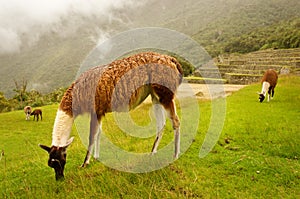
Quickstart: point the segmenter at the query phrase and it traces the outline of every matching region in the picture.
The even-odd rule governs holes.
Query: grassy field
[[[0,148],[2,152],[0,158],[0,198],[89,198],[93,197],[102,198],[300,198],[300,145],[300,77],[281,77],[278,86],[275,91],[275,98],[270,102],[259,103],[256,92],[260,90],[260,85],[256,84],[248,86],[230,96],[226,100],[226,117],[222,133],[217,143],[211,152],[203,158],[199,158],[199,152],[210,122],[211,110],[211,101],[199,101],[200,113],[200,121],[196,136],[191,146],[179,159],[162,169],[145,173],[135,173],[123,172],[112,169],[97,161],[93,161],[89,167],[83,169],[79,167],[85,157],[85,149],[74,127],[72,134],[76,138],[68,150],[68,158],[65,170],[65,181],[55,182],[54,172],[47,165],[47,153],[37,147],[39,143],[50,145],[52,128],[58,105],[43,107],[43,122],[25,121],[25,114],[21,111],[0,114]],[[118,144],[128,151],[145,152],[150,151],[154,137],[145,139],[134,139],[120,131],[114,123],[112,115],[108,114],[103,123],[104,132],[115,132],[106,134],[113,142]],[[141,117],[142,114],[148,115],[149,105],[144,105],[131,114],[135,122],[141,124],[148,124],[150,121],[148,117]],[[174,137],[169,122],[161,144],[165,147]],[[185,132],[181,131],[184,137]]]

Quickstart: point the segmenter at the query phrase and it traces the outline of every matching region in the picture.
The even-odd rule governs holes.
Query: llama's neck
[[[73,117],[72,117],[65,112],[59,109],[58,109],[54,125],[52,136],[52,146],[55,146],[62,147],[66,145],[67,141],[69,138],[72,128],[73,120],[74,122]]]
[[[261,93],[265,96],[266,96],[266,94],[270,86],[270,83],[265,81],[264,81],[262,85],[262,89]]]

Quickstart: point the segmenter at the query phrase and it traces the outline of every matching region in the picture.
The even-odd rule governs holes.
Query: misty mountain
[[[213,56],[223,52],[224,46],[228,45],[228,41],[233,38],[238,38],[260,27],[266,27],[299,16],[300,1],[296,0],[224,0],[166,0],[130,1],[126,1],[118,0],[114,5],[107,4],[104,8],[98,5],[82,8],[77,5],[72,5],[73,10],[66,12],[52,12],[59,16],[52,20],[48,15],[42,15],[46,20],[31,20],[39,25],[31,25],[26,28],[24,24],[18,28],[16,44],[10,43],[17,46],[15,52],[12,47],[7,53],[4,50],[10,37],[1,38],[1,32],[9,32],[0,25],[0,38],[2,39],[0,59],[1,68],[0,91],[4,92],[6,96],[13,96],[14,81],[26,80],[28,84],[28,90],[34,89],[44,93],[59,87],[66,87],[74,80],[82,62],[96,45],[117,34],[134,28],[151,27],[159,27],[171,29],[190,36],[208,51]],[[18,23],[10,19],[8,23],[16,23],[10,28],[18,27]],[[30,15],[30,19],[34,17]]]

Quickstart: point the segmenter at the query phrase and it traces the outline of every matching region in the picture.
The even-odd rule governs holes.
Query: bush
[[[3,93],[1,91],[0,93],[0,112],[5,112],[10,111],[11,107],[9,102],[8,101],[5,97]]]
[[[59,88],[50,93],[43,95],[39,92],[35,90],[30,91],[30,92],[25,91],[21,92],[18,91],[16,95],[12,98],[7,100],[2,92],[0,92],[0,112],[6,112],[16,110],[20,110],[24,108],[26,106],[38,107],[48,105],[55,103],[59,103],[64,94],[64,93],[66,89],[64,88]]]

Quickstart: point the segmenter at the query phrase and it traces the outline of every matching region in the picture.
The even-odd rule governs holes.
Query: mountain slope
[[[240,6],[239,9],[235,9],[229,16],[222,18],[217,19],[217,20],[205,27],[195,34],[192,37],[204,46],[209,53],[213,56],[217,55],[224,52],[224,47],[244,35],[275,24],[281,23],[285,23],[289,20],[295,18],[300,17],[300,1],[271,0],[267,1],[260,1],[255,0],[251,1],[243,1]]]
[[[0,82],[0,91],[4,92],[6,96],[13,96],[14,80],[19,81],[22,79],[28,80],[28,89],[35,89],[41,92],[49,92],[56,88],[68,86],[74,79],[81,63],[97,43],[100,37],[107,38],[126,30],[139,27],[147,27],[152,26],[172,29],[190,36],[198,42],[213,56],[217,55],[224,51],[224,46],[229,45],[228,41],[234,41],[234,38],[238,38],[258,28],[267,26],[299,16],[300,5],[300,1],[296,0],[287,1],[285,0],[270,0],[266,1],[256,0],[218,0],[214,1],[208,0],[189,0],[185,1],[175,0],[149,0],[143,5],[137,8],[129,8],[112,12],[112,19],[108,21],[103,20],[100,15],[92,18],[86,18],[78,16],[69,16],[64,19],[63,24],[58,27],[56,31],[47,31],[37,42],[32,45],[23,45],[21,51],[17,53],[0,55],[0,62],[1,66],[0,73],[1,77]]]

